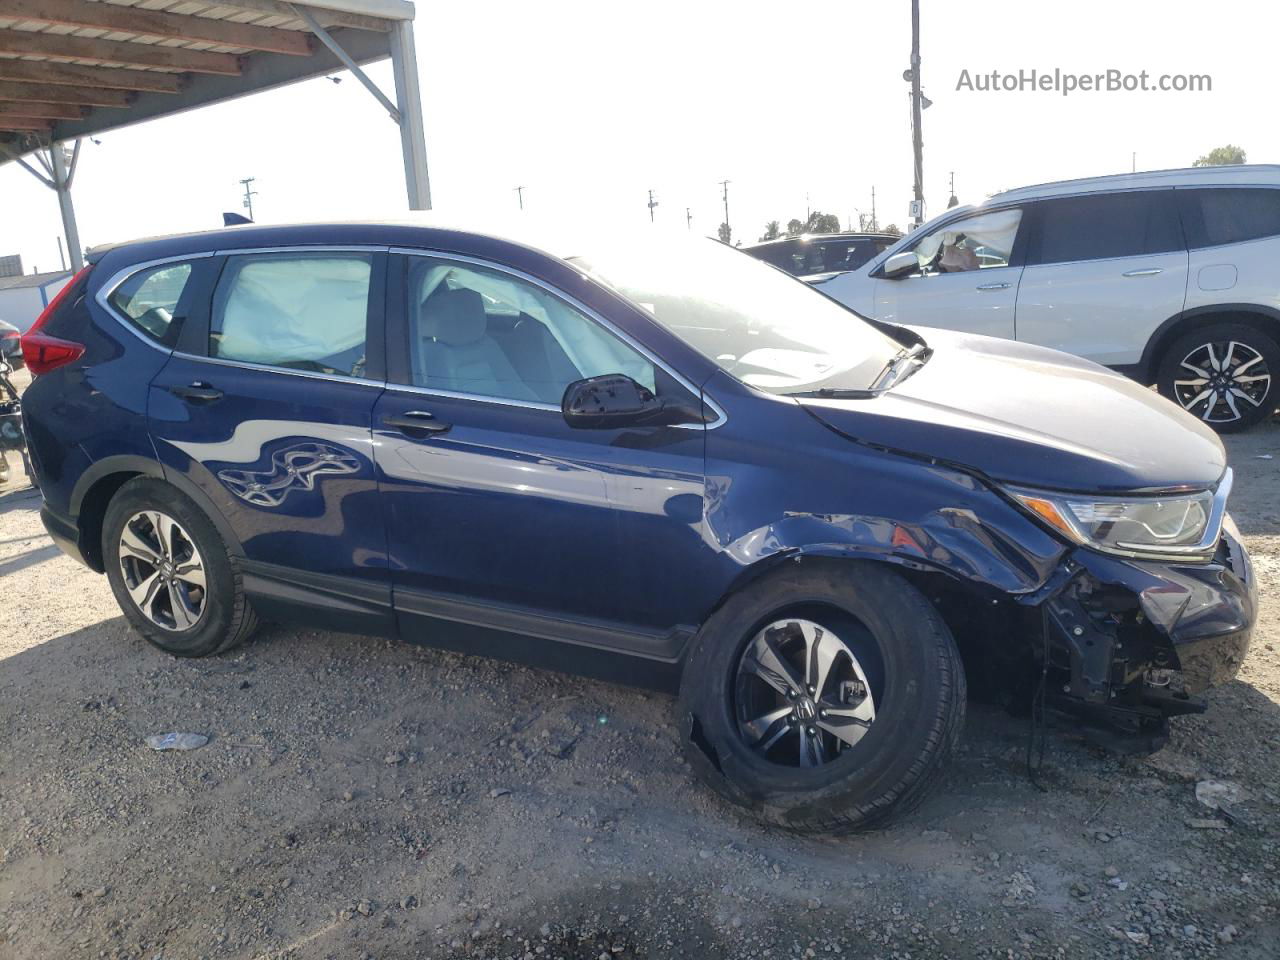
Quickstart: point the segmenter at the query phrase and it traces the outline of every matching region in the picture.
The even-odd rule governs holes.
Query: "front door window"
[[[949,223],[923,238],[914,248],[921,274],[927,276],[943,273],[955,273],[1008,266],[1022,220],[1022,211],[1017,209],[988,212]]]

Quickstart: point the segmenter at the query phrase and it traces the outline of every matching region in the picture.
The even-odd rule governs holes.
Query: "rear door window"
[[[1183,243],[1172,191],[1140,191],[1134,192],[1067,197],[1041,201],[1037,205],[1039,216],[1038,242],[1034,244],[1029,257],[1030,263],[1051,264],[1150,255],[1183,249]]]
[[[288,253],[229,256],[214,294],[209,332],[209,356],[219,358],[339,376],[364,377],[366,366],[366,338],[373,255],[360,253]]]
[[[1189,245],[1195,248],[1237,243],[1269,237],[1280,236],[1280,189],[1256,188],[1207,188],[1176,191],[1183,199],[1182,210],[1187,232]]]
[[[194,266],[188,262],[159,265],[134,273],[118,285],[108,298],[111,305],[130,325],[153,341],[171,347],[176,344],[181,325],[180,305]]]

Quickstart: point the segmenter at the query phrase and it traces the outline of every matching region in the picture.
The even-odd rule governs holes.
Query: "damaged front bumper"
[[[1043,649],[1040,654],[1046,704],[1072,716],[1090,738],[1124,752],[1153,752],[1166,742],[1170,715],[1203,712],[1206,704],[1195,695],[1235,678],[1247,653],[1256,616],[1257,594],[1251,562],[1234,525],[1227,517],[1217,552],[1210,563],[1182,564],[1122,559],[1082,548],[1065,558],[1049,596],[1039,598],[1043,621]]]

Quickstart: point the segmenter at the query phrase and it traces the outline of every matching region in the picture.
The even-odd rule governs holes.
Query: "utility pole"
[[[912,132],[914,163],[914,223],[917,227],[922,224],[924,209],[923,186],[921,115],[922,109],[920,39],[919,12],[919,0],[912,0],[911,8],[912,36],[911,64],[910,71],[912,107]]]
[[[257,191],[251,189],[251,185],[256,178],[251,177],[239,180],[244,189],[244,197],[242,203],[242,207],[248,210],[248,219],[253,222],[254,219],[252,197],[257,195]]]
[[[1136,151],[1134,151],[1131,156],[1131,172],[1136,173]]]
[[[523,211],[523,192],[524,186],[518,186],[513,189],[517,192],[519,205],[519,209]]]
[[[725,218],[724,222],[726,229],[725,243],[730,245],[731,239],[731,230],[729,218],[728,192],[727,187],[731,181],[725,180],[721,182],[723,191],[724,213]]]
[[[876,216],[876,198],[875,189],[874,185],[871,189],[871,224],[870,228],[873,232],[877,230],[878,226]]]
[[[691,208],[686,207],[686,215],[687,229],[691,230],[692,215],[691,214]]]
[[[955,192],[954,177],[954,171],[950,171],[950,196],[948,204],[948,210],[958,205],[959,202]]]
[[[648,192],[648,207],[650,215],[651,223],[654,222],[654,211],[660,202],[654,199],[654,192],[651,188]]]

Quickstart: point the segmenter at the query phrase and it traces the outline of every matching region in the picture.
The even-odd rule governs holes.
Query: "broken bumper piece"
[[[1205,703],[1196,696],[1210,687],[1230,681],[1238,674],[1250,642],[1257,609],[1256,585],[1249,558],[1233,524],[1227,521],[1216,555],[1210,563],[1178,564],[1123,559],[1085,550],[1075,551],[1067,561],[1065,584],[1044,603],[1047,703],[1058,711],[1071,714],[1088,738],[1121,752],[1146,753],[1161,748],[1167,738],[1169,716],[1204,711]]]

